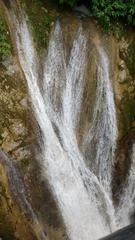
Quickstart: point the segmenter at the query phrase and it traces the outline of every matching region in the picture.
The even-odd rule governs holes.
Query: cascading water
[[[78,121],[78,117],[80,108],[83,91],[83,87],[85,83],[84,78],[85,67],[86,61],[86,37],[82,33],[81,27],[78,32],[78,38],[74,42],[69,61],[68,65],[67,67],[64,58],[64,54],[62,45],[62,41],[61,30],[58,22],[57,24],[50,43],[47,63],[45,67],[44,84],[44,94],[45,104],[48,111],[48,114],[53,124],[57,130],[60,140],[64,149],[68,154],[68,156],[73,166],[76,170],[75,175],[76,175],[79,169],[79,174],[83,180],[88,191],[88,195],[92,198],[92,191],[96,193],[98,196],[101,192],[100,199],[103,194],[106,199],[109,209],[109,215],[111,208],[113,209],[111,202],[108,198],[102,187],[99,183],[97,179],[86,167],[82,156],[78,148],[77,141],[75,133],[76,126]],[[54,107],[56,102],[54,99],[56,85],[60,89],[61,80],[61,76],[59,76],[58,72],[61,72],[65,82],[65,87],[63,91],[63,95],[61,95],[62,109],[55,111]],[[95,186],[92,186],[95,182],[98,187],[98,194]],[[69,174],[66,183],[69,185]],[[96,203],[99,199],[93,199]],[[77,206],[77,202],[75,202],[76,207],[74,208],[75,210]],[[78,195],[76,190],[75,192],[76,196]],[[86,208],[81,206],[82,210]],[[74,214],[77,216],[77,210]],[[78,184],[80,176],[78,176]],[[49,94],[53,92],[53,95]],[[80,209],[79,216],[81,212]],[[111,217],[113,214],[111,212]],[[83,203],[80,204],[84,205]],[[64,87],[64,81],[63,84]],[[86,226],[85,229],[86,232]]]
[[[92,150],[92,141],[95,142],[95,149],[96,155],[93,160],[95,163],[90,170],[86,167],[84,159],[85,155],[79,151],[76,133],[80,112],[85,82],[85,67],[87,63],[87,37],[83,32],[82,27],[80,27],[73,43],[68,62],[65,59],[62,37],[62,30],[58,21],[56,25],[50,41],[47,60],[45,61],[43,81],[43,87],[41,90],[38,84],[39,76],[36,52],[30,32],[23,14],[20,14],[19,19],[11,12],[12,19],[16,32],[16,41],[19,59],[23,71],[27,80],[30,94],[35,115],[42,132],[42,147],[41,145],[43,160],[42,164],[43,170],[47,174],[50,185],[57,202],[67,229],[69,239],[74,240],[95,240],[110,233],[116,229],[114,209],[111,199],[110,190],[111,174],[117,137],[117,124],[113,93],[109,77],[109,67],[107,55],[102,48],[98,48],[99,54],[99,61],[97,75],[97,92],[93,118],[90,130],[84,140],[84,149],[87,150],[88,144]],[[107,183],[109,186],[109,192],[107,187]]]
[[[97,176],[102,185],[104,186],[107,192],[111,192],[112,171],[114,163],[114,156],[116,148],[117,136],[117,125],[115,105],[114,100],[113,91],[109,77],[109,63],[108,58],[104,50],[100,48],[99,50],[100,58],[100,64],[98,65],[97,76],[97,83],[96,104],[95,102],[93,117],[91,127],[87,135],[84,140],[84,147],[86,154],[89,159],[91,169]]]
[[[117,219],[119,227],[123,227],[129,225],[131,222],[132,215],[135,208],[135,173],[135,144],[134,142],[132,149],[131,163],[131,167],[129,173],[126,184],[124,186],[123,190],[123,194],[120,200],[120,202],[117,211]]]

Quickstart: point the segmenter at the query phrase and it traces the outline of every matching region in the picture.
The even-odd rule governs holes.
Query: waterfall
[[[79,192],[83,193],[83,190],[81,189],[80,176],[84,183],[88,192],[89,198],[93,198],[93,201],[100,205],[98,198],[95,199],[91,196],[95,194],[100,198],[106,198],[107,206],[110,215],[110,211],[113,217],[113,208],[112,203],[102,187],[99,183],[97,178],[85,166],[83,157],[80,152],[78,147],[77,140],[75,132],[78,121],[78,117],[80,109],[84,85],[85,84],[84,77],[85,68],[86,60],[86,45],[87,41],[86,36],[84,36],[82,32],[82,28],[78,29],[77,37],[74,41],[69,60],[68,64],[66,65],[62,43],[62,38],[61,29],[59,23],[57,22],[54,32],[50,41],[48,57],[47,62],[45,65],[44,78],[44,99],[47,113],[52,122],[53,126],[57,133],[60,142],[62,146],[68,155],[68,159],[70,159],[72,166],[69,167],[77,179],[77,186],[79,182],[79,188],[77,193],[77,187],[75,193],[77,197],[81,201],[81,197]],[[77,206],[77,202],[76,200],[74,208],[75,210],[74,214],[77,218],[75,223],[74,226],[77,225],[77,221],[78,217],[83,219],[80,214],[82,213],[81,209],[85,210],[85,203],[80,203],[84,206]],[[66,163],[62,166],[63,162],[62,160],[58,162],[58,167],[60,164],[59,172],[61,168],[61,170],[68,169],[68,165]],[[70,173],[65,180],[66,185],[71,185],[71,183],[75,185],[74,181],[70,182]],[[82,238],[79,231],[77,229],[78,235],[78,239],[82,239],[88,233],[82,233]],[[59,95],[60,97],[61,108],[56,106],[58,97]],[[54,172],[58,171],[56,167],[53,163],[50,165],[54,165]],[[63,89],[63,94],[56,92],[59,90]],[[91,216],[85,217],[87,221],[90,217],[92,220],[92,213]],[[68,192],[68,196],[72,200],[72,196]],[[65,176],[66,177],[65,173],[62,173],[64,181]],[[90,219],[88,225],[90,229]],[[77,217],[77,212],[79,212],[79,216]],[[84,226],[86,232],[86,223]],[[73,199],[72,201],[72,209],[73,207]],[[93,185],[94,182],[97,186]],[[86,212],[85,215],[89,215]],[[61,192],[62,196],[64,194]],[[90,205],[93,207],[93,204]],[[98,190],[96,189],[98,186]],[[103,209],[102,212],[103,215]],[[71,223],[71,217],[70,220]]]
[[[113,162],[117,135],[117,125],[113,93],[109,77],[109,70],[108,57],[102,48],[99,49],[99,61],[97,75],[97,93],[92,124],[84,145],[91,145],[92,140],[96,141],[96,150],[95,169],[99,164],[98,174],[92,169],[86,167],[84,159],[84,154],[80,152],[77,140],[76,132],[79,119],[85,81],[85,69],[87,62],[87,36],[84,34],[81,25],[73,42],[68,62],[66,60],[62,38],[62,31],[59,22],[57,22],[50,40],[47,58],[45,62],[42,88],[38,85],[39,77],[38,60],[31,33],[28,27],[27,22],[23,14],[20,14],[19,19],[12,12],[12,19],[16,33],[16,43],[20,64],[26,78],[34,112],[42,134],[42,162],[43,172],[48,176],[48,180],[62,216],[67,230],[68,236],[70,240],[96,240],[110,233],[116,229],[113,204],[106,188],[107,183],[110,185]],[[97,135],[94,140],[94,130]]]
[[[99,180],[105,188],[107,192],[111,192],[112,171],[114,163],[117,138],[118,133],[117,126],[116,113],[114,100],[113,91],[109,77],[109,61],[107,55],[101,47],[99,50],[98,48],[100,59],[100,63],[97,68],[97,88],[96,99],[91,127],[87,135],[84,140],[84,147],[87,157],[91,160],[89,160],[92,171],[96,174]]]
[[[33,210],[30,202],[28,198],[28,194],[27,193],[22,179],[16,167],[13,163],[13,161],[8,154],[7,154],[0,150],[0,160],[2,164],[6,170],[7,175],[10,187],[11,191],[12,189],[12,194],[14,195],[17,200],[18,203],[22,210],[30,221],[31,228],[33,228],[38,240],[47,240],[46,234],[42,228],[42,227],[36,215]]]
[[[120,198],[120,202],[117,211],[117,219],[119,227],[124,227],[130,224],[131,223],[131,219],[133,212],[135,208],[135,173],[135,143],[134,143],[132,148],[131,165],[127,180],[126,184],[124,186],[123,190],[123,194]]]

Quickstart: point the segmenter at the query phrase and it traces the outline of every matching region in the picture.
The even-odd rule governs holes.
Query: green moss
[[[121,109],[123,117],[124,131],[126,134],[129,129],[130,129],[135,116],[135,98],[130,96],[128,92],[129,91],[125,91],[123,95],[123,97],[121,101]]]
[[[51,29],[52,23],[54,19],[54,14],[51,13],[45,8],[43,3],[37,0],[27,1],[28,0],[24,0],[22,1],[25,9],[28,16],[28,20],[29,20],[32,27],[33,34],[34,40],[37,45],[38,49],[47,48],[49,40],[49,36]]]
[[[7,27],[1,15],[0,16],[0,61],[1,61],[5,58],[10,55],[11,51],[11,47],[9,38],[9,34],[7,28]]]

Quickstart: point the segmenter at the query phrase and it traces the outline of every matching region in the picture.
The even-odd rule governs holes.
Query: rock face
[[[40,156],[40,151],[37,139],[40,135],[40,131],[31,110],[31,100],[30,102],[26,81],[19,65],[15,51],[10,56],[0,64],[0,148],[5,152],[9,154],[19,170],[31,200],[32,207],[37,214],[38,218],[45,229],[47,234],[51,240],[61,240],[67,239],[64,226],[59,211],[53,198],[51,192],[47,179],[44,180],[39,162]],[[83,100],[80,121],[78,129],[78,142],[80,146],[83,136],[87,130],[92,118],[93,106],[95,100],[96,80],[96,64],[97,52],[95,47],[102,45],[108,53],[110,60],[110,64],[111,70],[110,75],[114,91],[117,110],[117,114],[119,129],[119,139],[117,151],[117,159],[114,171],[114,177],[113,182],[115,182],[113,189],[113,193],[116,204],[118,200],[116,194],[119,188],[125,180],[130,166],[130,156],[132,145],[135,141],[135,68],[134,64],[135,56],[135,32],[129,30],[128,34],[119,39],[111,35],[104,34],[100,28],[93,20],[85,19],[82,23],[83,29],[88,35],[88,63],[86,78],[86,83]],[[29,231],[29,220],[27,216],[17,204],[10,188],[9,180],[5,168],[0,160],[0,236],[3,239],[20,239],[31,240],[38,239],[32,227]],[[65,14],[61,13],[61,23],[64,35],[64,43],[67,49],[67,58],[71,48],[71,44],[77,31],[80,21],[77,17],[69,13]],[[20,213],[22,217],[20,219]]]
[[[3,62],[0,67],[0,113],[0,145],[3,150],[13,156],[19,167],[24,170],[29,167],[30,160],[32,156],[30,150],[30,143],[28,139],[27,116],[28,109],[27,102],[27,92],[25,84],[14,57],[12,56]],[[2,164],[0,164],[1,175],[0,178],[1,193],[0,196],[1,200],[0,215],[1,221],[0,236],[4,239],[17,239],[23,234],[25,239],[34,239],[31,234],[26,234],[30,231],[25,230],[25,223],[20,221],[19,215],[21,214],[10,192],[9,183],[4,169]],[[21,104],[25,100],[26,105]],[[19,231],[15,229],[21,229]]]
[[[23,235],[23,239],[37,239],[36,235],[38,236],[39,235],[34,233],[33,229],[34,225],[35,225],[35,215],[33,215],[33,211],[31,207],[31,205],[28,199],[24,185],[20,175],[15,166],[12,159],[6,154],[4,152],[0,151],[0,158],[1,180],[1,206],[2,208],[0,209],[1,215],[1,224],[3,223],[4,225],[4,217],[5,219],[5,229],[1,227],[0,231],[2,239],[11,239],[9,238],[20,239]],[[32,221],[33,223],[33,227],[32,226]]]
[[[127,240],[131,239],[129,240],[134,240],[135,232],[135,225],[130,225],[132,226],[129,226],[119,231],[118,231],[110,236],[104,238],[101,240]]]

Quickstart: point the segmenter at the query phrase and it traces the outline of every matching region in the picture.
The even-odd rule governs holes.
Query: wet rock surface
[[[116,232],[109,236],[101,239],[102,240],[134,240],[135,238],[135,225],[130,225],[132,226],[129,226]]]

